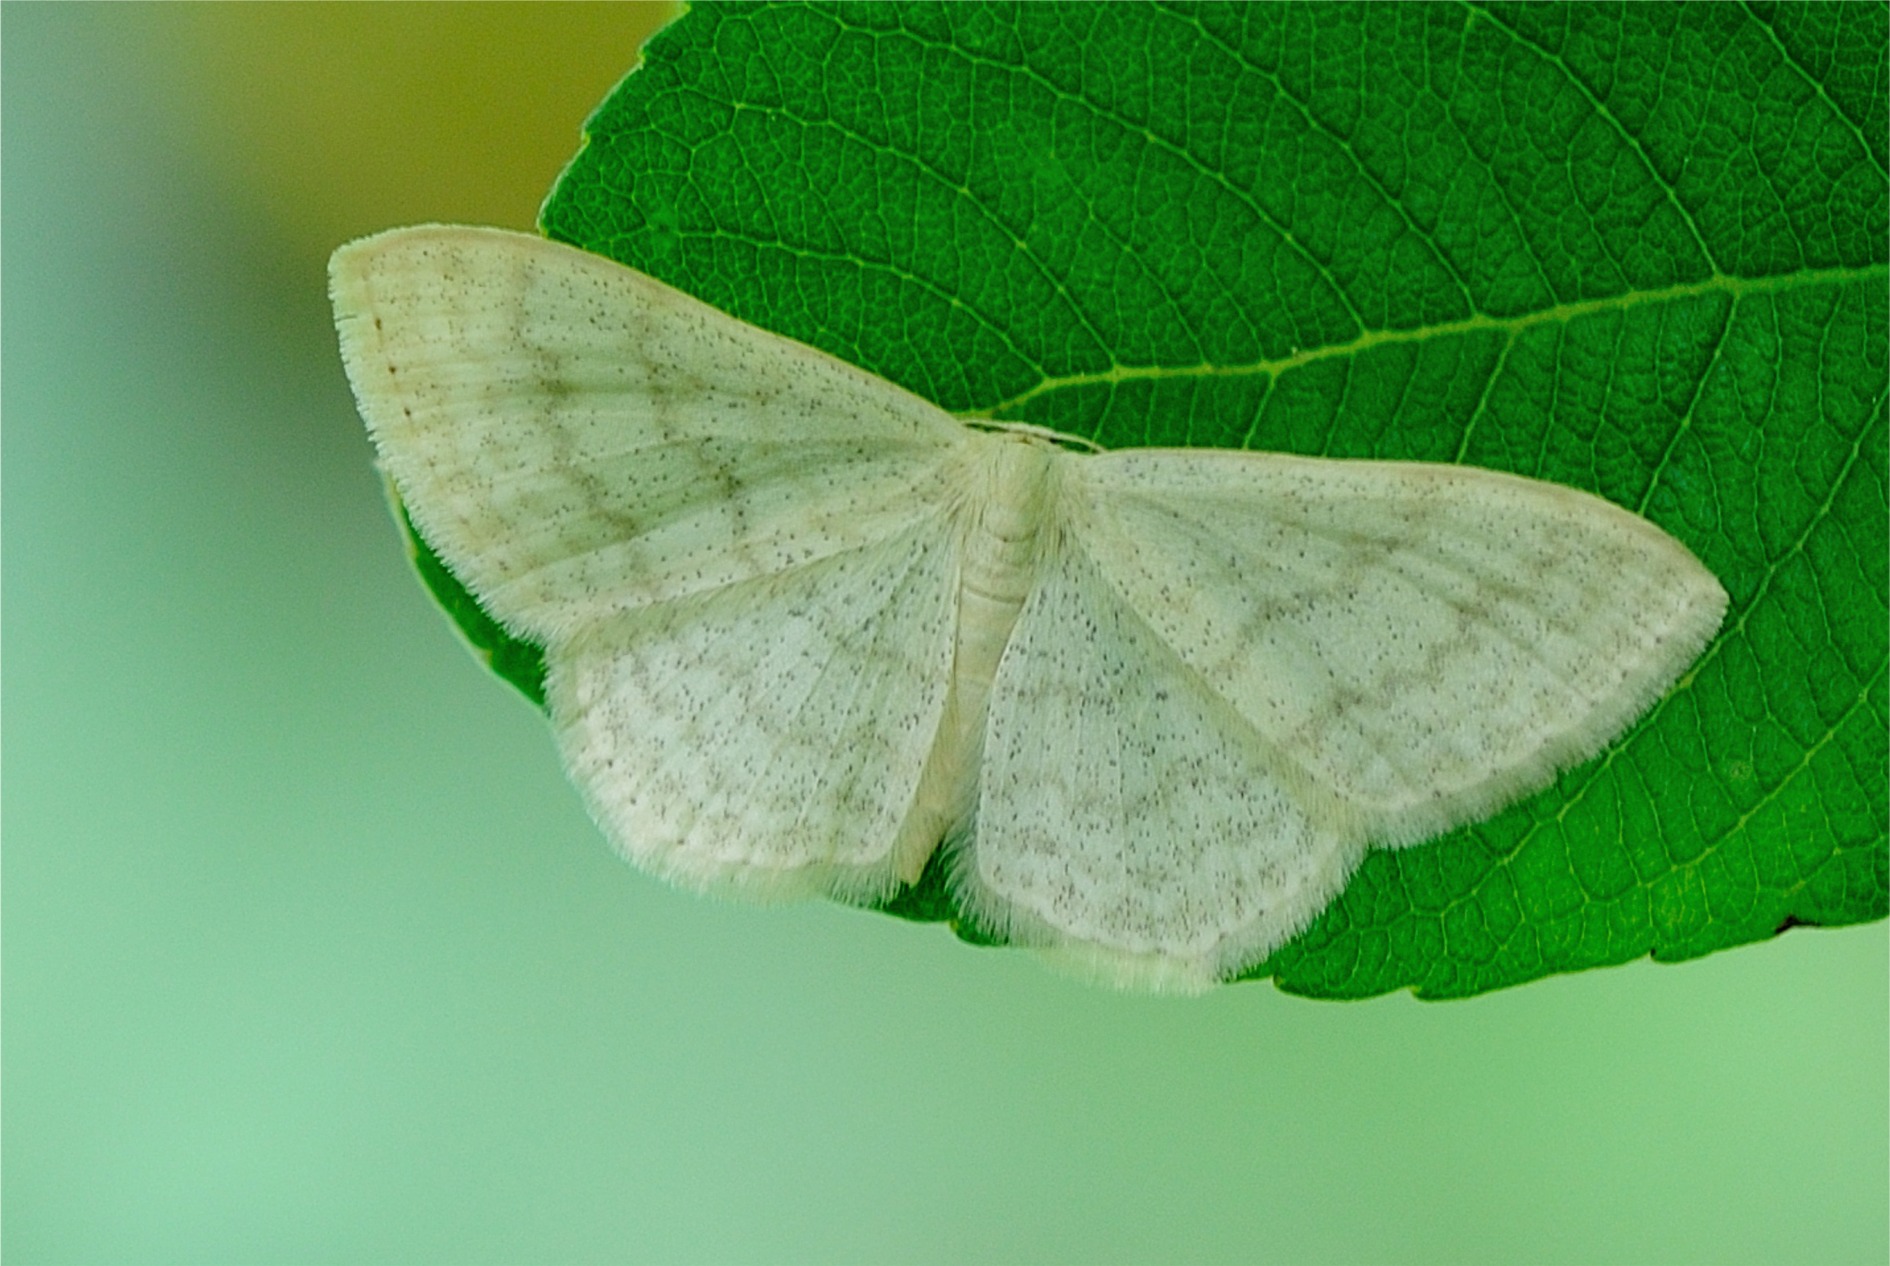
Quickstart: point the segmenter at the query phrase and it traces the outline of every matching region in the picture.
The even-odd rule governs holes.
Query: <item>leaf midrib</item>
[[[994,420],[1019,410],[1038,398],[1063,390],[1151,381],[1188,381],[1278,375],[1321,361],[1354,357],[1380,346],[1419,343],[1477,333],[1500,333],[1511,339],[1534,326],[1571,322],[1590,315],[1619,312],[1692,298],[1724,294],[1736,299],[1827,285],[1840,285],[1890,277],[1890,265],[1875,264],[1863,267],[1809,270],[1756,279],[1717,275],[1701,281],[1650,290],[1636,290],[1605,298],[1555,305],[1504,319],[1480,314],[1453,321],[1396,330],[1369,330],[1349,341],[1300,350],[1283,357],[1240,363],[1178,366],[1114,364],[1107,370],[1047,377],[1028,390],[981,409],[960,412],[956,416]]]

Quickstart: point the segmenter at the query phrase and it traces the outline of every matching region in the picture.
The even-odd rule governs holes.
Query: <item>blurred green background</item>
[[[660,9],[604,6],[103,8],[8,4],[2,16],[4,583],[3,1249],[7,1262],[1882,1262],[1890,1251],[1890,976],[1885,925],[1815,931],[1681,965],[1632,964],[1454,1003],[1309,1003],[1251,984],[1192,1001],[1113,996],[1051,975],[1023,954],[965,948],[945,931],[825,905],[755,910],[675,894],[615,861],[564,782],[541,717],[472,662],[408,570],[337,361],[324,290],[325,255],[348,236],[429,218],[528,227],[590,108],[630,64]]]

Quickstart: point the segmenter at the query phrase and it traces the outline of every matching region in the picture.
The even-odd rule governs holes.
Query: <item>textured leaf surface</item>
[[[1461,995],[1651,953],[1672,960],[1771,936],[1791,923],[1845,924],[1886,913],[1887,542],[1886,257],[1890,252],[1885,9],[1880,6],[815,6],[698,7],[650,42],[643,65],[601,108],[542,216],[551,235],[617,257],[751,321],[834,352],[960,413],[1030,421],[1121,446],[1199,444],[1338,456],[1460,461],[1576,485],[1645,514],[1695,549],[1733,595],[1727,627],[1673,694],[1607,752],[1496,818],[1410,851],[1372,854],[1338,903],[1255,973],[1303,994],[1355,997],[1408,986],[1427,996]],[[482,619],[422,549],[430,583],[501,672],[536,698],[535,657]],[[937,873],[889,908],[914,918],[956,918]]]

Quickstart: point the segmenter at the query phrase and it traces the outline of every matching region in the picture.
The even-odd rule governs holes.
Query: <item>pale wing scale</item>
[[[1689,665],[1722,622],[1727,597],[1716,579],[1678,542],[1638,516],[1574,489],[1480,469],[1410,463],[1343,462],[1235,452],[1136,450],[1081,460],[1065,510],[1108,587],[1147,622],[1161,640],[1312,783],[1358,812],[1375,843],[1410,843],[1490,812],[1593,753],[1642,713]]]
[[[1080,542],[1065,541],[1054,549],[1018,621],[992,690],[974,838],[955,855],[954,886],[980,923],[1084,972],[1120,985],[1187,991],[1204,989],[1293,935],[1336,895],[1363,849],[1363,832],[1338,803],[1289,785],[1290,766],[1102,580]]]
[[[421,533],[496,619],[534,640],[553,639],[622,610],[763,575],[901,532],[940,503],[943,456],[963,444],[968,432],[942,411],[887,382],[812,349],[757,329],[612,261],[533,236],[486,229],[432,226],[391,231],[342,247],[331,262],[331,286],[346,367],[382,460]]]
[[[885,541],[716,591],[627,612],[587,630],[549,659],[548,700],[568,768],[607,835],[630,861],[687,886],[771,899],[823,892],[851,899],[880,897],[913,877],[938,840],[924,839],[902,856],[894,849],[939,727],[952,670],[957,545],[939,515]]]

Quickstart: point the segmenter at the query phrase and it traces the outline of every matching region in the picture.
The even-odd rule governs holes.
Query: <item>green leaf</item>
[[[548,233],[643,269],[745,319],[823,348],[962,414],[1030,421],[1116,446],[1197,444],[1352,457],[1463,461],[1581,487],[1646,515],[1696,550],[1733,596],[1724,632],[1664,702],[1609,750],[1497,817],[1418,848],[1371,854],[1339,901],[1254,973],[1296,993],[1356,997],[1409,986],[1426,997],[1462,995],[1650,953],[1671,960],[1768,937],[1792,923],[1849,924],[1886,914],[1887,573],[1886,256],[1890,251],[1884,6],[1003,6],[699,6],[651,41],[643,63],[600,108],[541,217]],[[957,919],[939,873],[887,907],[910,918]]]

